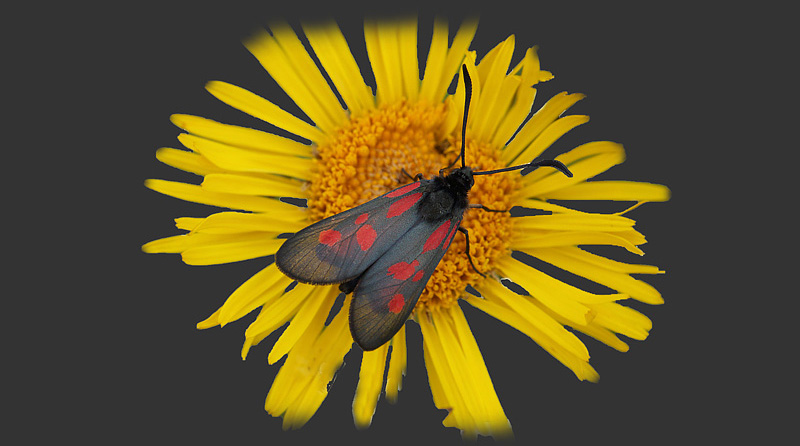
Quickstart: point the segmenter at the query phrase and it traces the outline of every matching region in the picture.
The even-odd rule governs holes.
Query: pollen
[[[457,159],[460,147],[460,127],[444,130],[448,107],[444,104],[432,105],[404,101],[380,107],[350,120],[327,144],[317,147],[315,170],[309,185],[309,214],[312,222],[347,210],[412,181],[411,177],[418,173],[429,179]],[[466,241],[462,234],[456,234],[450,247],[432,275],[416,306],[416,310],[446,308],[455,304],[467,285],[474,285],[484,278],[471,267],[465,251]],[[495,259],[508,254],[512,220],[508,213],[495,213],[468,208],[460,225],[469,230],[471,255],[476,267],[485,274],[491,271]],[[482,204],[493,209],[510,209],[513,193],[518,187],[518,172],[475,177],[475,183],[469,194],[469,203]],[[503,167],[497,148],[482,142],[471,140],[467,131],[466,162],[475,170],[485,170]]]

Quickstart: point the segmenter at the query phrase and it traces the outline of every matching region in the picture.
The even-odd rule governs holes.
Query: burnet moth
[[[471,265],[475,268],[469,253],[468,231],[460,226],[466,208],[477,208],[487,211],[506,212],[468,203],[467,195],[474,183],[473,177],[523,169],[528,171],[541,166],[552,166],[571,178],[571,173],[563,163],[555,160],[546,160],[494,170],[474,172],[465,163],[465,136],[472,86],[466,66],[462,66],[466,95],[465,99],[460,158],[462,166],[446,172],[458,159],[430,180],[418,174],[412,182],[346,211],[324,219],[305,228],[288,238],[275,255],[276,266],[287,276],[299,282],[319,285],[340,284],[339,289],[346,294],[353,293],[349,316],[350,329],[354,340],[365,351],[374,350],[389,341],[400,329],[412,312],[429,279],[450,245],[457,230],[465,234],[467,243],[466,252]]]

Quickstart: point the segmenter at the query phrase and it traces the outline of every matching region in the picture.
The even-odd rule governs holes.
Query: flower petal
[[[212,120],[192,115],[178,114],[173,114],[170,118],[173,124],[191,134],[228,145],[241,148],[259,150],[292,156],[302,156],[307,157],[311,156],[311,150],[309,146],[287,138],[254,129],[220,123]]]
[[[509,144],[505,148],[501,153],[502,161],[508,165],[514,162],[523,150],[552,123],[569,108],[577,102],[585,97],[583,94],[570,94],[563,92],[556,95],[543,105],[520,130]]]
[[[293,31],[287,26],[280,24],[271,27],[274,37],[263,30],[244,44],[272,77],[300,108],[325,133],[332,134],[346,121],[347,117],[338,100]]]
[[[240,87],[221,81],[212,81],[206,84],[207,91],[223,102],[256,118],[301,137],[309,140],[317,144],[321,144],[327,140],[327,136],[318,128],[282,109],[268,100],[261,97]]]
[[[663,299],[658,291],[650,285],[640,280],[634,279],[628,273],[637,273],[654,274],[660,272],[656,267],[645,265],[630,265],[619,262],[615,262],[583,251],[578,248],[539,248],[525,250],[528,254],[560,268],[626,294],[635,299],[648,304],[663,304]]]
[[[420,87],[419,66],[419,59],[417,53],[417,41],[418,25],[416,16],[405,20],[398,21],[398,32],[399,58],[404,89],[405,96],[409,101],[416,102],[418,99]]]
[[[300,338],[306,335],[315,320],[322,318],[323,322],[330,311],[335,299],[338,294],[333,292],[327,288],[337,288],[335,287],[320,287],[315,296],[306,300],[292,319],[289,325],[276,342],[268,355],[268,364],[274,364],[290,351]]]
[[[391,345],[392,348],[386,382],[385,391],[386,398],[391,403],[397,402],[398,393],[402,388],[402,378],[406,371],[407,354],[406,349],[406,344],[405,325],[403,325],[396,335],[392,338]]]
[[[589,353],[585,345],[574,335],[532,303],[529,298],[515,293],[507,288],[496,280],[485,280],[477,290],[485,297],[481,299],[471,295],[467,297],[468,302],[479,308],[490,306],[504,305],[506,311],[496,310],[506,316],[499,319],[523,332],[549,351],[553,345],[557,345],[570,354],[583,361],[589,361]],[[552,346],[547,349],[545,345]]]
[[[444,20],[440,18],[434,18],[432,37],[420,89],[420,99],[433,103],[442,100],[442,94],[437,89],[444,72],[444,67],[448,49],[448,23]]]
[[[366,48],[376,83],[377,104],[393,103],[399,100],[401,96],[401,80],[399,76],[399,64],[396,59],[397,55],[396,41],[392,40],[394,28],[392,23],[383,23],[379,26],[376,20],[365,20],[364,31]]]
[[[515,228],[522,232],[528,229],[538,229],[572,231],[609,232],[626,231],[631,229],[635,225],[635,221],[629,218],[618,215],[599,214],[589,213],[571,212],[559,214],[518,217],[514,219]]]
[[[479,434],[506,437],[512,436],[511,427],[498,399],[481,354],[461,310],[457,305],[447,309],[430,312],[430,322],[427,316],[419,317],[422,329],[425,349],[430,351],[429,358],[436,363],[435,369],[452,408],[446,423],[462,430],[464,437],[473,438]]]
[[[363,352],[358,384],[353,403],[353,413],[355,424],[358,429],[364,429],[370,426],[383,385],[383,380],[387,357],[388,349],[388,343],[375,350]]]
[[[274,175],[266,175],[255,177],[245,174],[221,173],[215,173],[206,175],[201,185],[203,189],[212,192],[259,196],[280,198],[285,197],[306,198],[307,192],[301,188],[303,183],[293,179]]]
[[[254,275],[237,288],[228,298],[220,309],[218,319],[221,326],[236,320],[242,317],[258,307],[264,305],[271,300],[283,295],[285,289],[292,281],[278,270],[276,265],[272,263]]]
[[[225,171],[211,162],[201,154],[183,150],[165,147],[156,150],[156,158],[163,163],[172,167],[202,176],[218,172]]]
[[[276,299],[272,299],[264,303],[256,319],[250,324],[245,332],[245,343],[242,350],[242,358],[245,359],[250,347],[259,343],[273,332],[293,318],[303,303],[307,302],[312,293],[319,288],[311,285],[298,283],[293,289],[285,293]]]
[[[460,66],[477,30],[477,20],[473,19],[467,19],[460,26],[447,53],[438,81],[432,91],[431,96],[438,102],[444,98],[455,74],[460,70]],[[477,79],[473,77],[473,82]],[[459,104],[463,104],[462,100]]]
[[[555,190],[574,185],[595,176],[624,161],[625,153],[622,145],[608,141],[597,141],[581,145],[555,158],[565,164],[573,174],[573,177],[568,177],[553,169],[538,169],[522,178],[525,186],[518,192],[521,196],[537,197]]]
[[[517,329],[528,336],[556,359],[570,369],[578,379],[595,382],[599,379],[599,375],[589,363],[589,354],[584,344],[573,334],[567,330],[540,304],[529,298],[516,294],[494,281],[485,281],[483,287],[479,290],[484,297],[467,296],[467,301],[477,308]]]
[[[590,322],[595,315],[586,304],[591,303],[616,300],[627,297],[621,294],[599,295],[590,293],[567,284],[512,258],[508,257],[497,261],[497,269],[504,276],[526,289],[531,296],[569,321],[574,324],[584,325]]]
[[[303,25],[304,32],[322,65],[326,72],[330,77],[351,113],[351,117],[359,115],[366,110],[374,108],[375,103],[373,94],[364,82],[363,77],[346,41],[335,21],[331,20],[317,25]]]
[[[651,320],[641,313],[633,309],[614,302],[595,304],[591,306],[597,313],[594,322],[599,325],[609,329],[614,332],[622,334],[630,338],[638,340],[642,340],[646,339],[652,326]]]
[[[176,224],[179,229],[208,234],[232,234],[257,231],[264,237],[297,231],[308,225],[307,212],[299,208],[294,209],[278,210],[268,213],[256,213],[222,212],[213,214],[205,218],[183,217],[176,219]]]
[[[311,158],[281,155],[238,148],[193,135],[184,133],[177,138],[188,148],[205,156],[215,164],[231,171],[285,175],[304,180],[309,180],[313,163]]]
[[[644,182],[622,181],[589,181],[579,183],[544,194],[543,197],[549,199],[572,200],[604,200],[650,202],[662,202],[670,199],[670,191],[666,186]]]
[[[348,329],[347,320],[350,299],[346,298],[343,306],[328,326],[324,325],[327,312],[320,311],[309,326],[305,334],[298,339],[276,377],[265,400],[265,410],[273,416],[283,416],[283,429],[302,427],[314,414],[328,393],[328,386],[341,364],[346,353],[351,349],[353,341]],[[334,298],[339,292],[336,287],[324,287]],[[329,297],[323,299],[328,301]]]
[[[478,118],[473,123],[471,130],[471,138],[481,141],[489,141],[497,127],[497,110],[495,110],[495,104],[502,95],[503,87],[510,87],[511,92],[515,91],[520,81],[509,80],[513,85],[509,86],[506,81],[506,75],[508,71],[515,44],[514,36],[512,35],[493,49],[483,58],[478,66],[478,73],[482,86],[482,90],[476,102],[475,114]]]
[[[569,115],[560,118],[553,122],[540,133],[519,155],[515,160],[520,163],[529,162],[540,156],[543,152],[564,135],[576,127],[588,122],[590,116],[580,115]]]
[[[149,179],[145,181],[145,186],[157,192],[187,201],[214,206],[257,212],[267,212],[275,209],[280,201],[270,198],[212,192],[205,190],[198,185],[189,184],[171,181],[155,179]]]
[[[524,250],[534,248],[556,247],[563,246],[596,245],[609,245],[622,247],[634,254],[642,255],[645,253],[626,238],[613,234],[605,232],[575,231],[521,231],[515,233],[514,238],[511,242],[511,246],[518,250]]]
[[[236,236],[236,240],[217,244],[209,244],[188,249],[181,253],[182,260],[189,265],[211,265],[235,262],[273,255],[285,240],[269,237],[265,237],[264,233],[245,233],[241,234],[230,234]]]
[[[522,79],[515,94],[513,102],[504,117],[499,122],[494,136],[492,140],[492,144],[497,147],[501,147],[505,146],[520,127],[531,111],[536,95],[536,89],[529,87],[524,87],[525,75],[523,71]]]

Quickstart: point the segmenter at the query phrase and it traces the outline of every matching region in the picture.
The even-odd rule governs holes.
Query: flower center
[[[328,144],[318,147],[317,154],[316,172],[310,183],[308,203],[311,221],[316,221],[352,208],[411,181],[403,170],[412,176],[421,173],[427,178],[437,175],[440,169],[449,165],[458,155],[460,144],[460,127],[450,132],[443,130],[448,108],[444,104],[432,105],[402,102],[381,107],[350,121]],[[458,233],[431,277],[416,306],[417,311],[447,307],[455,303],[468,284],[474,284],[483,278],[470,266],[465,252],[466,240]],[[469,230],[472,259],[479,270],[485,274],[492,270],[495,259],[508,253],[513,221],[509,214],[488,212],[478,209],[468,209],[461,224]],[[493,209],[510,209],[512,193],[518,188],[517,173],[478,176],[469,194],[470,203],[482,204]],[[501,167],[496,149],[486,144],[470,140],[468,129],[467,136],[466,161],[474,170],[486,170]]]

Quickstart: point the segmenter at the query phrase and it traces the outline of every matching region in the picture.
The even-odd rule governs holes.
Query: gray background
[[[243,332],[253,315],[222,329],[198,331],[193,326],[216,309],[233,289],[266,264],[263,259],[211,267],[188,267],[176,256],[144,255],[139,247],[148,240],[174,234],[173,217],[207,215],[211,209],[165,197],[143,188],[144,178],[196,181],[193,177],[157,163],[155,149],[178,144],[169,114],[188,113],[255,127],[259,122],[225,106],[203,90],[206,81],[217,79],[246,87],[293,111],[294,106],[243,47],[240,41],[273,18],[337,17],[355,52],[363,51],[362,15],[416,11],[415,5],[382,10],[367,2],[338,5],[298,2],[198,5],[192,2],[153,4],[145,2],[112,7],[103,3],[9,12],[6,39],[6,105],[16,112],[7,121],[6,182],[8,255],[13,259],[6,302],[6,404],[17,409],[8,421],[27,440],[80,438],[89,443],[302,444],[331,440],[349,444],[460,443],[458,431],[440,426],[446,413],[433,406],[423,362],[419,328],[410,324],[408,369],[397,405],[380,401],[371,428],[360,433],[353,426],[351,410],[361,352],[350,351],[327,400],[303,430],[283,433],[280,420],[263,412],[263,401],[279,367],[265,364],[272,335],[243,362],[239,358]],[[482,19],[472,46],[481,55],[510,34],[516,34],[516,62],[528,46],[538,45],[542,66],[557,76],[540,88],[537,103],[563,90],[588,94],[571,112],[591,115],[591,121],[557,142],[545,155],[553,156],[586,141],[608,139],[624,143],[629,159],[600,178],[650,181],[668,185],[674,194],[671,202],[645,205],[631,214],[649,241],[642,259],[617,251],[616,259],[659,265],[668,274],[644,278],[662,292],[666,306],[633,305],[654,320],[650,338],[622,354],[587,338],[593,364],[602,377],[598,384],[581,382],[525,336],[468,306],[463,306],[518,442],[543,444],[606,441],[623,444],[779,438],[790,417],[779,409],[797,385],[787,377],[791,323],[779,320],[792,312],[797,292],[776,283],[794,265],[775,256],[779,249],[790,255],[797,245],[774,202],[791,191],[781,169],[791,164],[795,146],[775,134],[789,124],[790,88],[781,86],[788,28],[780,22],[786,11],[705,8],[685,4],[593,6],[579,3],[526,2],[525,6],[424,2],[418,8],[423,29],[429,34],[433,13],[448,17],[455,26],[467,15]]]

